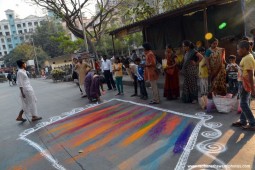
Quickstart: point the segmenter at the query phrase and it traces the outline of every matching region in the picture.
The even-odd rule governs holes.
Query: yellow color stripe
[[[132,143],[136,140],[140,138],[144,135],[149,131],[156,125],[165,117],[167,113],[165,112],[163,112],[161,116],[160,116],[153,122],[151,124],[136,132],[122,142],[121,146],[126,146]]]

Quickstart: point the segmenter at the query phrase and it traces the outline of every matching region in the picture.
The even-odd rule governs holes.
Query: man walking
[[[157,81],[159,77],[159,76],[156,69],[156,58],[154,54],[151,49],[151,47],[149,43],[144,43],[143,45],[144,51],[146,58],[145,68],[144,79],[149,81],[152,88],[153,96],[153,100],[148,104],[159,104],[160,102],[159,92],[158,90]]]
[[[26,73],[26,64],[24,61],[20,60],[18,60],[17,63],[19,70],[17,74],[18,85],[20,89],[21,95],[22,106],[22,110],[20,111],[19,115],[16,120],[19,121],[26,121],[26,119],[23,119],[22,116],[24,112],[28,114],[32,115],[32,121],[36,121],[42,119],[42,117],[39,117],[37,113],[36,101],[36,97],[34,93],[34,91],[31,85],[28,77]]]
[[[110,60],[106,58],[108,57],[105,55],[103,55],[103,59],[101,67],[101,69],[104,74],[105,80],[107,84],[108,88],[108,90],[112,90],[112,89],[116,90],[116,86],[114,80],[113,81],[112,69],[112,65]]]

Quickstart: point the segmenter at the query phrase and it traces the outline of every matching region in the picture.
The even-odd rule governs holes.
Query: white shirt
[[[112,65],[110,60],[108,59],[105,61],[104,59],[102,62],[101,68],[102,72],[106,70],[110,70],[111,73],[112,71]]]
[[[19,69],[17,75],[17,84],[18,86],[23,88],[24,91],[33,91],[33,89],[31,85],[28,77],[26,73],[26,70],[22,69]]]

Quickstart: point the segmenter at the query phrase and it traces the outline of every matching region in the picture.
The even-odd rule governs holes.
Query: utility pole
[[[86,35],[85,26],[84,28],[83,18],[81,10],[80,0],[78,0],[79,7],[80,13],[81,22],[84,36],[84,42],[87,54],[88,53],[89,53],[87,40]]]
[[[40,75],[39,67],[38,62],[38,61],[35,48],[33,38],[31,38],[32,40],[34,52],[36,62],[38,74]]]

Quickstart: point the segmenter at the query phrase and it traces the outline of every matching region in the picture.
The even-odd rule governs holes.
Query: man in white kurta
[[[18,63],[18,65],[20,68],[18,71],[17,76],[17,83],[20,89],[21,93],[20,97],[21,97],[22,104],[22,108],[23,112],[32,116],[32,121],[34,121],[42,119],[41,117],[38,117],[36,102],[36,100],[37,100],[33,89],[31,85],[25,69],[26,68],[26,64],[24,63],[20,66]],[[18,120],[19,116],[17,119]],[[22,120],[22,117],[21,118]]]

